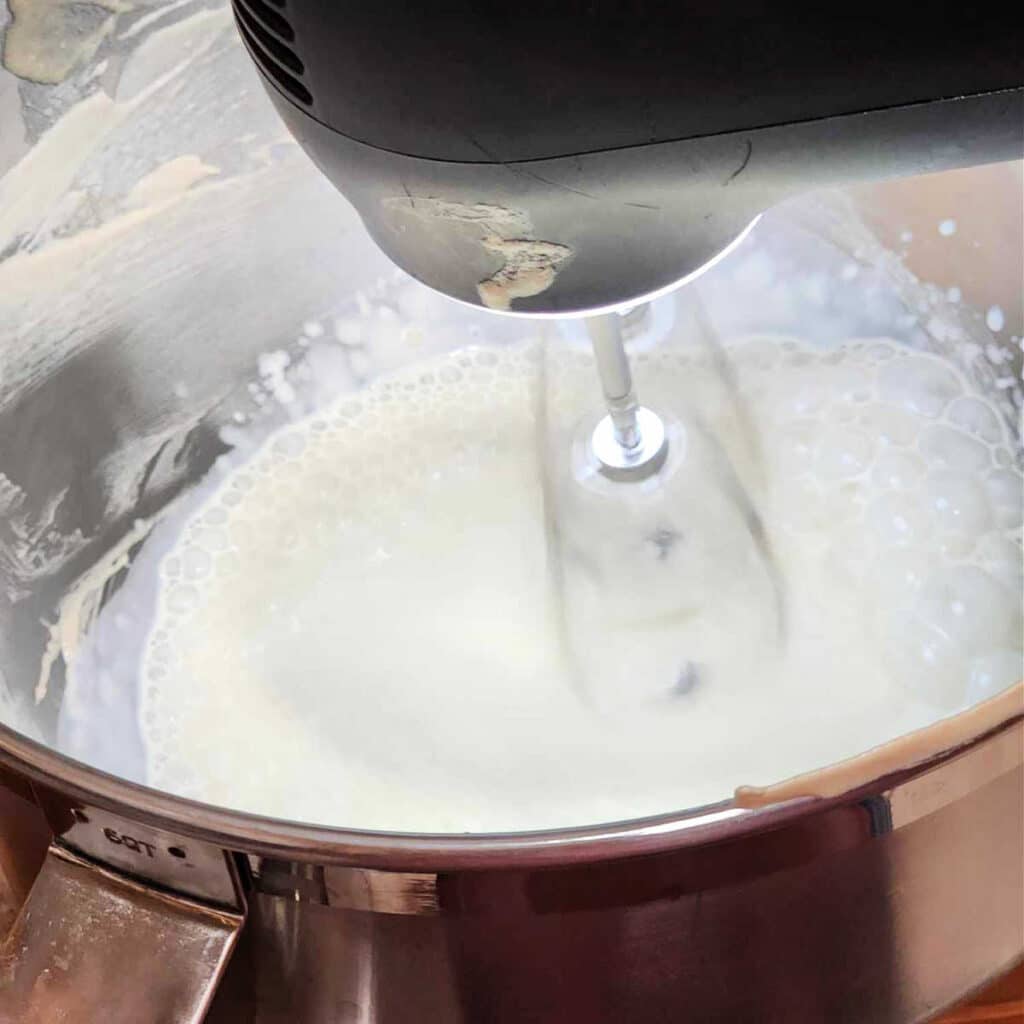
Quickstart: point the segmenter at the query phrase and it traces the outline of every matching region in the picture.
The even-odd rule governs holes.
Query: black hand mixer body
[[[729,5],[720,13],[703,5],[616,0],[359,4],[318,0],[233,0],[239,30],[285,123],[322,170],[354,204],[377,243],[402,268],[431,287],[466,302],[517,313],[563,315],[612,307],[651,295],[694,274],[741,236],[759,213],[790,194],[822,186],[918,173],[1012,158],[1021,153],[1024,103],[1018,31],[993,24],[991,11],[967,5],[840,20],[816,10],[766,14],[762,5]]]

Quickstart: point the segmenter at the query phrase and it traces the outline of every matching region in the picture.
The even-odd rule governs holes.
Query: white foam
[[[699,352],[667,346],[637,356],[639,392],[675,426],[674,453],[660,485],[623,492],[595,477],[584,487],[571,474],[573,442],[593,414],[593,366],[581,351],[542,352],[536,344],[462,349],[387,377],[278,432],[195,513],[162,564],[159,615],[146,647],[140,706],[150,784],[209,801],[282,817],[402,831],[484,831],[562,826],[661,812],[723,799],[740,783],[767,783],[847,757],[948,714],[1009,684],[1020,658],[1020,473],[1015,463],[1000,467],[990,443],[1005,439],[998,415],[951,364],[877,340],[826,351],[766,338],[730,348],[735,377],[758,441],[753,442],[731,391]],[[760,544],[735,489],[742,486],[760,512],[772,556]],[[265,379],[284,374],[280,358],[260,368]]]
[[[997,305],[993,305],[987,310],[985,319],[987,327],[994,332],[999,332],[1003,330],[1005,326],[1005,315],[1001,307]]]

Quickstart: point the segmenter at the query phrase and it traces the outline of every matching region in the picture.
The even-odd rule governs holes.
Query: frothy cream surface
[[[141,709],[149,783],[187,796],[260,813],[358,828],[434,832],[482,832],[569,826],[670,811],[725,799],[740,783],[767,784],[853,756],[998,692],[1021,677],[1021,477],[1013,445],[996,413],[950,364],[885,341],[851,342],[829,352],[768,338],[729,348],[730,374],[701,352],[650,352],[634,363],[639,392],[673,427],[673,451],[661,479],[643,486],[612,484],[593,474],[581,442],[593,420],[596,383],[588,356],[528,346],[466,349],[401,372],[276,434],[197,511],[162,564],[159,611],[144,658]]]

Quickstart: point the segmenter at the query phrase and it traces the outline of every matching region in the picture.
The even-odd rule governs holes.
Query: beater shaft
[[[591,341],[598,373],[609,414],[613,423],[615,440],[625,449],[633,450],[641,443],[641,434],[637,419],[639,404],[634,390],[631,371],[625,349],[620,315],[616,313],[587,318],[586,322]]]
[[[592,435],[591,446],[603,474],[615,480],[640,480],[652,475],[663,465],[667,452],[667,440],[664,426],[656,414],[640,405],[635,392],[623,338],[622,319],[617,312],[587,318],[586,323],[591,341],[608,415],[599,422]]]

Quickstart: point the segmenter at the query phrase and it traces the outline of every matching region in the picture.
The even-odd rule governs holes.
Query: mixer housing
[[[1021,153],[1024,106],[1017,41],[1012,33],[993,32],[990,17],[965,9],[930,20],[907,14],[837,20],[820,12],[767,18],[741,8],[711,15],[691,4],[538,3],[351,4],[293,0],[232,0],[239,31],[282,118],[318,166],[354,204],[375,241],[399,266],[429,286],[462,301],[510,313],[561,315],[614,308],[669,288],[697,272],[735,241],[758,214],[788,195],[814,188],[1009,159]]]

